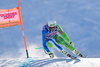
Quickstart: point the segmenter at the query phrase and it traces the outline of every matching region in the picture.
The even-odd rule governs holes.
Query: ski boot
[[[86,58],[87,56],[82,55],[80,52],[75,49],[76,50],[72,51],[73,53],[79,57]]]
[[[67,51],[63,49],[64,50],[60,51],[63,55],[71,58],[72,59],[76,59],[76,57],[72,56],[68,53],[67,52]]]
[[[67,56],[74,60],[75,59],[78,57],[72,56],[69,54],[65,55]]]

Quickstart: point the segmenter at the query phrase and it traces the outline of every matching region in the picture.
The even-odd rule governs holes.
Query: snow
[[[28,58],[28,59],[24,57],[25,55],[23,52],[24,48],[22,49],[20,49],[20,57],[18,58],[0,58],[0,67],[99,67],[100,65],[100,58],[80,58],[76,60],[73,60],[67,57],[62,56],[64,57],[57,57],[55,53],[55,57],[52,59],[53,58],[49,58],[49,56],[44,53],[43,49],[32,49],[34,48],[32,47],[37,48],[39,47],[35,45],[37,44],[33,44],[33,43],[31,44],[35,46],[29,46],[29,50],[30,48],[29,52],[30,58]],[[53,50],[52,48],[51,50]]]
[[[62,58],[48,59],[47,57],[47,59],[43,59],[34,61],[30,63],[28,63],[30,64],[25,66],[28,67],[99,67],[100,66],[100,62],[99,64],[100,61],[100,58],[82,58],[75,60],[70,59],[66,58],[68,59]]]
[[[73,60],[69,58],[65,58],[64,57],[60,58],[53,58],[55,59],[49,58],[38,58],[36,61],[36,58],[22,59],[20,58],[19,60],[18,58],[14,59],[9,58],[9,59],[4,60],[0,60],[0,67],[100,67],[100,58],[80,58],[76,60]]]

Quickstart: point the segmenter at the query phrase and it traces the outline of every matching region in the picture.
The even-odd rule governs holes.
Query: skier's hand
[[[78,56],[84,58],[86,58],[88,56],[86,55],[79,54]]]
[[[54,58],[54,54],[52,53],[49,54],[50,58]]]
[[[71,45],[74,47],[74,45],[71,41],[70,44]]]

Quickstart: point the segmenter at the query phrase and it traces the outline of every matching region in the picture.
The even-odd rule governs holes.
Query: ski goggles
[[[50,30],[53,29],[57,28],[56,27],[56,26],[52,27],[49,27]]]

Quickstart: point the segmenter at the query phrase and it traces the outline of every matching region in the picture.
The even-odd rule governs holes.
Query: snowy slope
[[[58,59],[44,59],[31,62],[30,64],[25,67],[99,67],[100,65],[100,58],[91,58],[79,59],[81,60],[77,59],[79,60],[74,60],[61,58],[56,58]]]
[[[25,55],[23,52],[24,47],[23,49],[20,49],[20,57],[18,58],[0,58],[0,67],[99,67],[100,65],[100,58],[80,58],[76,60],[73,60],[69,58],[63,57],[65,56],[61,57],[57,57],[55,53],[53,54],[55,54],[55,58],[54,59],[50,59],[48,55],[46,55],[43,51],[43,49],[32,49],[34,48],[32,47],[37,48],[37,46],[31,46],[29,47],[30,51],[29,49],[30,55],[30,57],[33,57],[28,59],[24,57]],[[53,47],[51,50],[53,51]]]
[[[48,58],[42,58],[40,59],[39,57],[37,61],[35,57],[35,59],[33,58],[31,58],[29,59],[23,59],[25,60],[21,59],[12,59],[0,60],[0,67],[100,67],[100,58],[81,58],[76,60],[72,60],[68,58],[64,59],[66,58],[56,58],[52,59]]]

